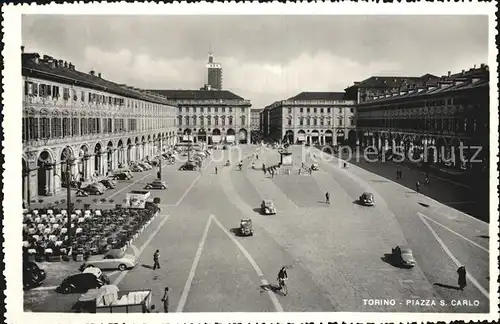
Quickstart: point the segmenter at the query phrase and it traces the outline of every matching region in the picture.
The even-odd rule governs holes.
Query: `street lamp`
[[[67,197],[67,225],[68,241],[70,246],[72,245],[71,228],[71,216],[72,212],[71,191],[71,169],[72,163],[76,160],[68,155],[70,154],[69,146],[67,146],[66,149],[66,175]]]

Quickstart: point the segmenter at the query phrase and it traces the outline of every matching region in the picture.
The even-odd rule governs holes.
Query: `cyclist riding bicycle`
[[[288,278],[287,272],[285,266],[283,266],[279,271],[277,280],[280,287],[281,289],[284,283]]]

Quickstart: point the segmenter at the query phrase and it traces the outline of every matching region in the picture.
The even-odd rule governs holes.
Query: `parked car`
[[[137,165],[132,165],[131,167],[131,171],[134,172],[143,172],[144,170],[141,166]]]
[[[128,172],[118,172],[120,173],[115,173],[113,176],[114,179],[121,180],[128,180],[132,179],[133,176]]]
[[[104,185],[107,189],[114,189],[116,186],[116,182],[112,181],[114,180],[108,179],[104,179],[99,182]]]
[[[153,182],[148,183],[145,187],[145,189],[159,189],[163,190],[167,189],[167,185],[165,181],[158,180],[154,180]]]
[[[189,161],[185,163],[179,168],[179,170],[184,171],[196,171],[197,169],[197,168],[196,164],[191,161]]]
[[[151,170],[152,168],[152,167],[149,163],[145,161],[140,161],[142,162],[138,162],[138,165],[142,167],[143,169],[147,170]]]
[[[28,261],[23,261],[23,285],[24,289],[29,289],[41,285],[46,278],[46,273],[42,268],[41,270],[36,263]]]
[[[263,200],[261,204],[261,213],[265,215],[269,215],[276,214],[276,209],[274,205],[273,201],[269,200]]]
[[[103,194],[105,190],[100,186],[96,184],[91,184],[87,186],[86,187],[81,189],[82,190],[90,194],[97,195],[101,195]]]
[[[121,271],[132,268],[136,265],[136,260],[134,256],[126,254],[119,249],[111,249],[103,256],[91,256],[83,265],[82,263],[81,269],[85,269],[89,267],[97,267],[101,269],[117,269]]]
[[[319,168],[318,164],[313,164],[312,163],[311,168],[313,171],[318,171],[319,169]]]
[[[412,250],[408,247],[404,246],[395,246],[397,247],[392,249],[392,253],[393,261],[398,265],[410,268],[415,267],[416,263],[415,259],[414,259]]]
[[[374,198],[373,194],[368,192],[364,192],[359,198],[359,202],[363,205],[368,206],[373,206],[374,204]]]
[[[240,222],[240,234],[242,235],[249,236],[253,236],[253,229],[252,220],[250,219],[242,219]]]
[[[102,272],[102,270],[96,267],[88,267],[82,271],[84,272],[82,273],[90,273],[96,276],[96,278],[100,280],[106,284],[110,284],[110,280],[108,276]]]
[[[71,275],[65,278],[61,283],[55,290],[59,293],[65,294],[74,293],[85,293],[90,289],[94,289],[99,288],[105,284],[104,281],[98,278],[92,273],[82,273]]]

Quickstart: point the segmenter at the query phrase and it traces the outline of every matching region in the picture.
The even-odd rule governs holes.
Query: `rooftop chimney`
[[[95,76],[95,71],[93,70],[92,69],[89,73],[90,75]]]
[[[452,76],[451,75],[451,71],[448,71],[448,77]]]
[[[58,60],[58,65],[59,67],[63,67],[64,65],[64,61],[62,60]]]
[[[68,62],[66,61],[64,61],[64,67],[67,68],[68,68]]]
[[[21,52],[24,53],[25,46],[21,46]]]
[[[100,79],[101,77],[101,73],[99,71],[98,76]]]
[[[480,65],[481,69],[485,68],[487,66],[483,63]]]

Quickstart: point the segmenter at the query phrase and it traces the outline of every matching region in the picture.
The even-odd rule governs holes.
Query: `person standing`
[[[163,303],[164,308],[164,312],[166,313],[170,312],[168,311],[169,303],[169,298],[168,294],[169,288],[167,287],[165,287],[164,294],[161,300]]]
[[[326,192],[325,196],[326,200],[326,203],[329,204],[330,204],[330,197],[329,192]]]
[[[215,173],[217,176],[218,172],[218,168],[219,167],[215,166]]]
[[[157,171],[157,179],[160,179],[161,178],[161,174],[160,171]]]
[[[458,285],[460,289],[461,290],[463,291],[467,284],[466,283],[466,270],[464,266],[460,266],[457,270],[458,276]]]
[[[156,270],[156,268],[160,269],[161,267],[159,262],[159,258],[160,254],[159,253],[159,249],[157,249],[154,254],[153,257],[154,264],[153,266],[153,270]]]
[[[420,191],[420,183],[418,179],[416,182],[416,192],[419,193]]]

